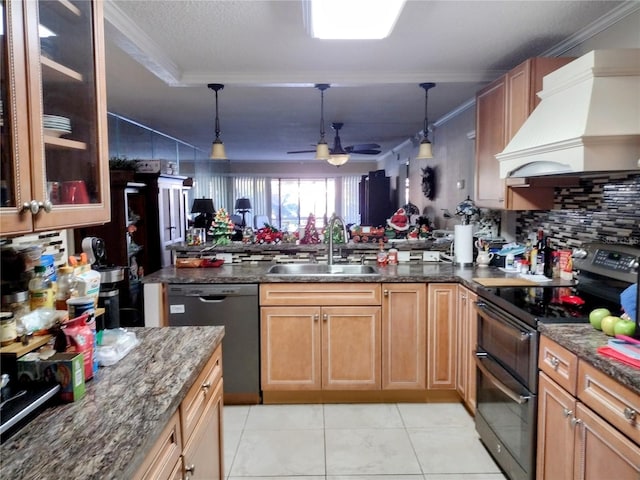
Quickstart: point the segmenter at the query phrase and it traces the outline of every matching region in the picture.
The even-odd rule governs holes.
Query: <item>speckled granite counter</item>
[[[541,324],[538,328],[540,332],[574,353],[580,358],[584,360],[622,384],[628,387],[640,395],[640,369],[628,366],[623,363],[597,353],[598,347],[607,345],[609,337],[603,333],[596,330],[589,324]]]
[[[0,446],[0,478],[46,479],[128,479],[133,476],[211,355],[223,339],[224,327],[168,327],[164,328],[133,328],[141,343],[116,365],[99,369],[97,378],[88,382],[86,396],[80,401],[48,408],[16,435]]]

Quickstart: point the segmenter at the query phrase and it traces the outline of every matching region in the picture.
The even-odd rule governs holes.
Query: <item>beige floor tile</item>
[[[325,476],[270,476],[266,477],[256,476],[251,476],[250,478],[246,477],[236,477],[230,476],[227,480],[325,480]]]
[[[235,457],[241,436],[242,432],[241,430],[231,430],[225,428],[224,431],[223,445],[224,449],[224,462],[225,474],[227,475],[230,473],[232,464]]]
[[[423,480],[423,474],[416,474],[414,475],[335,475],[337,476],[328,475],[325,480]]]
[[[406,428],[457,427],[463,427],[471,429],[475,429],[474,419],[465,409],[461,403],[456,402],[454,403],[435,403],[413,404],[398,404],[398,409],[402,418]]]
[[[245,425],[245,430],[266,430],[289,429],[320,429],[324,428],[323,414],[323,405],[258,405],[251,407]]]
[[[424,476],[424,480],[509,480],[505,476],[499,473],[495,474],[472,474],[466,473],[464,474],[427,474]]]
[[[325,404],[324,411],[325,428],[329,429],[336,428],[341,429],[364,428],[403,428],[404,426],[396,404]]]
[[[325,433],[326,449],[326,463],[327,475],[378,474],[420,474],[421,470],[405,429],[351,429],[347,430],[333,429],[326,429]]]
[[[325,458],[323,429],[305,430],[280,429],[276,430],[245,430],[242,435],[231,471],[230,476],[278,476],[325,475]]]
[[[446,428],[408,429],[409,436],[419,460],[422,470],[425,474],[448,473],[466,474],[471,473],[500,473],[498,468],[479,440],[477,433],[469,428],[454,427]]]
[[[225,430],[243,430],[250,408],[250,406],[234,406],[236,405],[229,406],[225,405],[223,408],[223,425]]]

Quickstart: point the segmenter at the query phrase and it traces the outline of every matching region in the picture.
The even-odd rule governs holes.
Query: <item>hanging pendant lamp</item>
[[[208,88],[214,90],[215,94],[215,104],[216,108],[215,121],[215,138],[212,145],[212,151],[211,149],[210,159],[217,160],[227,160],[223,142],[220,138],[220,128],[218,108],[218,91],[224,88],[224,84],[208,84]]]
[[[436,86],[436,83],[421,83],[419,86],[425,90],[425,112],[423,132],[423,139],[420,144],[419,151],[416,159],[429,159],[433,158],[432,151],[432,145],[428,138],[428,90]]]
[[[320,132],[320,139],[316,147],[316,160],[328,160],[330,156],[330,153],[328,145],[325,139],[324,120],[324,91],[331,87],[329,84],[316,84],[315,86],[321,93],[321,109]]]

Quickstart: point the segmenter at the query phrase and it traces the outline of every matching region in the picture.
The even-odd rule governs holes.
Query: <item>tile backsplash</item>
[[[581,179],[579,185],[574,187],[557,188],[555,193],[554,210],[546,211],[522,211],[518,216],[516,224],[516,237],[519,242],[524,242],[532,232],[542,228],[556,247],[568,248],[577,247],[586,242],[596,241],[608,243],[616,243],[640,246],[640,174],[615,174]]]

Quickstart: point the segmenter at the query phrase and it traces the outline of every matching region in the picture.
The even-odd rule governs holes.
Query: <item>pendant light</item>
[[[316,147],[316,160],[328,160],[330,156],[330,153],[328,145],[325,139],[324,120],[324,91],[331,87],[329,84],[316,84],[315,86],[321,93],[321,109],[320,132],[320,139]]]
[[[227,158],[225,152],[224,145],[220,137],[220,127],[218,109],[218,91],[224,88],[224,84],[219,84],[211,83],[213,84],[208,84],[208,88],[214,90],[215,94],[215,103],[216,107],[215,122],[215,140],[213,141],[210,159],[217,160],[226,160]]]
[[[423,132],[423,139],[420,144],[419,151],[416,159],[428,159],[433,158],[432,151],[432,145],[428,138],[428,90],[436,86],[436,83],[421,83],[419,86],[425,90],[425,112]]]
[[[350,154],[344,150],[341,144],[341,140],[339,136],[339,132],[344,124],[339,122],[335,122],[331,124],[335,132],[334,145],[331,151],[331,155],[327,158],[327,162],[330,164],[338,167],[348,162],[350,158]]]

